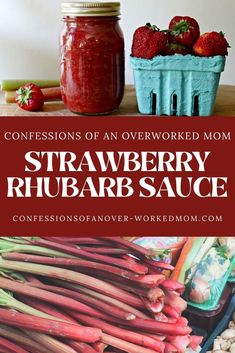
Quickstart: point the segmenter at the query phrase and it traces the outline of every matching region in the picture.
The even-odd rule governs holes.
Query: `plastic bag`
[[[185,296],[191,306],[193,306],[203,310],[214,310],[218,303],[220,299],[222,292],[231,273],[235,265],[235,261],[234,257],[229,257],[225,250],[225,247],[221,246],[215,246],[210,249],[200,263],[198,264],[194,273],[186,287]]]

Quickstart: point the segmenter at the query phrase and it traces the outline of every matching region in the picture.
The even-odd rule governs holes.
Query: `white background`
[[[59,77],[58,40],[59,35],[62,24],[61,21],[60,8],[61,0],[0,0],[0,79],[7,78],[22,78],[26,79],[41,78],[55,79]],[[235,0],[179,0],[175,1],[171,0],[121,0],[122,10],[122,16],[121,25],[125,36],[126,48],[126,79],[127,83],[133,83],[132,73],[129,67],[129,58],[132,36],[135,28],[148,22],[152,23],[163,29],[167,27],[170,19],[175,15],[188,15],[194,17],[199,21],[201,28],[201,33],[214,30],[218,31],[223,30],[226,34],[227,39],[232,47],[229,52],[225,73],[223,73],[221,83],[235,85]]]

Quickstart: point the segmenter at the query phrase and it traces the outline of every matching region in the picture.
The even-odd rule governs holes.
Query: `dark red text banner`
[[[235,118],[209,118],[95,117],[28,118],[20,117],[1,117],[0,122],[0,180],[1,236],[59,235],[70,236],[124,235],[128,236],[153,235],[235,235],[235,141],[234,137],[235,125]],[[101,159],[106,163],[108,152],[114,152],[115,163],[122,156],[115,172],[110,164],[106,171],[102,171],[96,152],[100,152]],[[66,189],[66,183],[71,183],[71,179],[76,180],[77,195],[69,198],[76,187]],[[195,156],[205,157],[204,171],[200,162]],[[125,159],[121,152],[135,152],[135,154],[126,154]],[[84,152],[89,152],[85,159]],[[209,152],[207,159],[204,152]],[[48,189],[51,197],[47,194]]]

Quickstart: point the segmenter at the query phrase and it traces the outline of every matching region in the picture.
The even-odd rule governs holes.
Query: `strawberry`
[[[138,28],[135,32],[133,38],[132,51],[132,55],[135,57],[148,59],[152,59],[154,56],[162,54],[166,49],[168,42],[168,35],[165,31],[161,31],[155,26],[148,23],[144,26]]]
[[[200,31],[198,23],[195,19],[188,16],[175,16],[171,21],[170,20],[169,29],[174,37],[174,40],[184,46],[191,48],[194,44],[198,38],[200,34]]]
[[[207,56],[205,57],[220,55],[225,55],[229,54],[227,48],[230,47],[227,41],[224,36],[224,32],[210,32],[204,34],[200,36],[194,45],[193,48],[194,53],[199,56]]]
[[[21,108],[28,111],[36,111],[41,109],[44,103],[44,96],[40,88],[34,84],[33,83],[29,83],[21,87],[16,91],[16,95],[15,100],[20,108]]]
[[[187,47],[175,42],[171,42],[173,43],[169,43],[166,49],[165,54],[168,55],[180,54],[185,55],[191,54],[191,50],[188,48]]]

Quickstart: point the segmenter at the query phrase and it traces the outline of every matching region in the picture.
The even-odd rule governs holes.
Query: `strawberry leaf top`
[[[221,36],[225,38],[225,33],[223,31],[219,31],[221,32],[218,32]],[[231,48],[231,47],[227,41],[227,47],[230,48]]]
[[[147,23],[146,25],[150,30],[155,31],[160,31],[160,29],[155,25],[151,25],[151,23]]]
[[[189,32],[192,27],[190,23],[186,20],[185,19],[181,19],[178,23],[177,21],[173,26],[172,32],[171,30],[172,35],[176,36],[181,35],[186,32]]]
[[[17,95],[16,99],[19,104],[24,105],[24,104],[28,104],[30,99],[31,99],[32,95],[32,86],[30,85],[22,87],[17,91]]]

